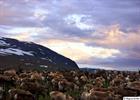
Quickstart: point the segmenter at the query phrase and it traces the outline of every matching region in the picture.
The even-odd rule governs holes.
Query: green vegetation
[[[110,86],[109,81],[106,80],[103,84],[103,88],[108,88]]]

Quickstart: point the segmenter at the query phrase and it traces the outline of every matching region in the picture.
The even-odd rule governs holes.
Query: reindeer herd
[[[121,100],[125,96],[140,96],[140,74],[139,72],[119,71],[112,71],[98,70],[93,73],[78,71],[51,71],[53,72],[43,71],[27,70],[17,71],[13,69],[9,69],[11,70],[0,70],[0,100]]]

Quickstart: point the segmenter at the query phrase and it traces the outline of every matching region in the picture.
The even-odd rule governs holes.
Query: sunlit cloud
[[[41,43],[39,44],[42,44],[61,54],[67,56],[65,57],[70,57],[72,59],[77,61],[81,60],[85,60],[93,57],[95,58],[108,59],[106,58],[116,57],[117,54],[120,54],[120,51],[116,49],[111,49],[99,47],[96,47],[88,46],[83,43],[73,42],[58,40],[50,40],[48,41],[44,41]]]
[[[99,34],[100,34],[101,38],[102,39],[98,39],[94,40],[96,41],[92,40],[98,44],[102,45],[102,46],[117,47],[117,48],[122,47],[131,47],[138,44],[140,39],[140,25],[139,28],[134,31],[130,31],[126,32],[121,29],[122,27],[118,24],[114,25],[108,26],[101,27],[103,28],[97,30],[96,33]]]
[[[43,27],[38,28],[40,27],[23,27],[25,28],[19,27],[15,27],[17,28],[8,28],[10,29],[7,28],[2,30],[5,34],[6,32],[12,34],[8,36],[8,37],[17,39],[27,41],[33,41],[34,39],[33,38],[38,36],[39,35],[41,34],[39,33],[44,33],[49,29],[46,27],[43,28]]]

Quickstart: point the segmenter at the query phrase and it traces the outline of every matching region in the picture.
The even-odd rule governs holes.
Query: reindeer
[[[50,94],[51,100],[75,100],[69,95],[67,95],[61,92],[57,91],[54,91],[50,92]]]
[[[9,95],[9,100],[35,100],[34,96],[32,95],[33,94],[28,91],[23,90],[19,89],[11,89],[8,91]]]

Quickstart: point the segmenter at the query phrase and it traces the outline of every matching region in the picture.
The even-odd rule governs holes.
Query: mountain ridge
[[[46,47],[36,43],[32,42],[21,41],[14,39],[10,38],[0,37],[0,65],[3,66],[9,66],[13,64],[14,62],[17,63],[17,66],[21,66],[19,65],[26,66],[44,66],[49,70],[75,70],[79,69],[77,64],[72,60],[57,53],[58,52],[53,51],[50,49]]]

